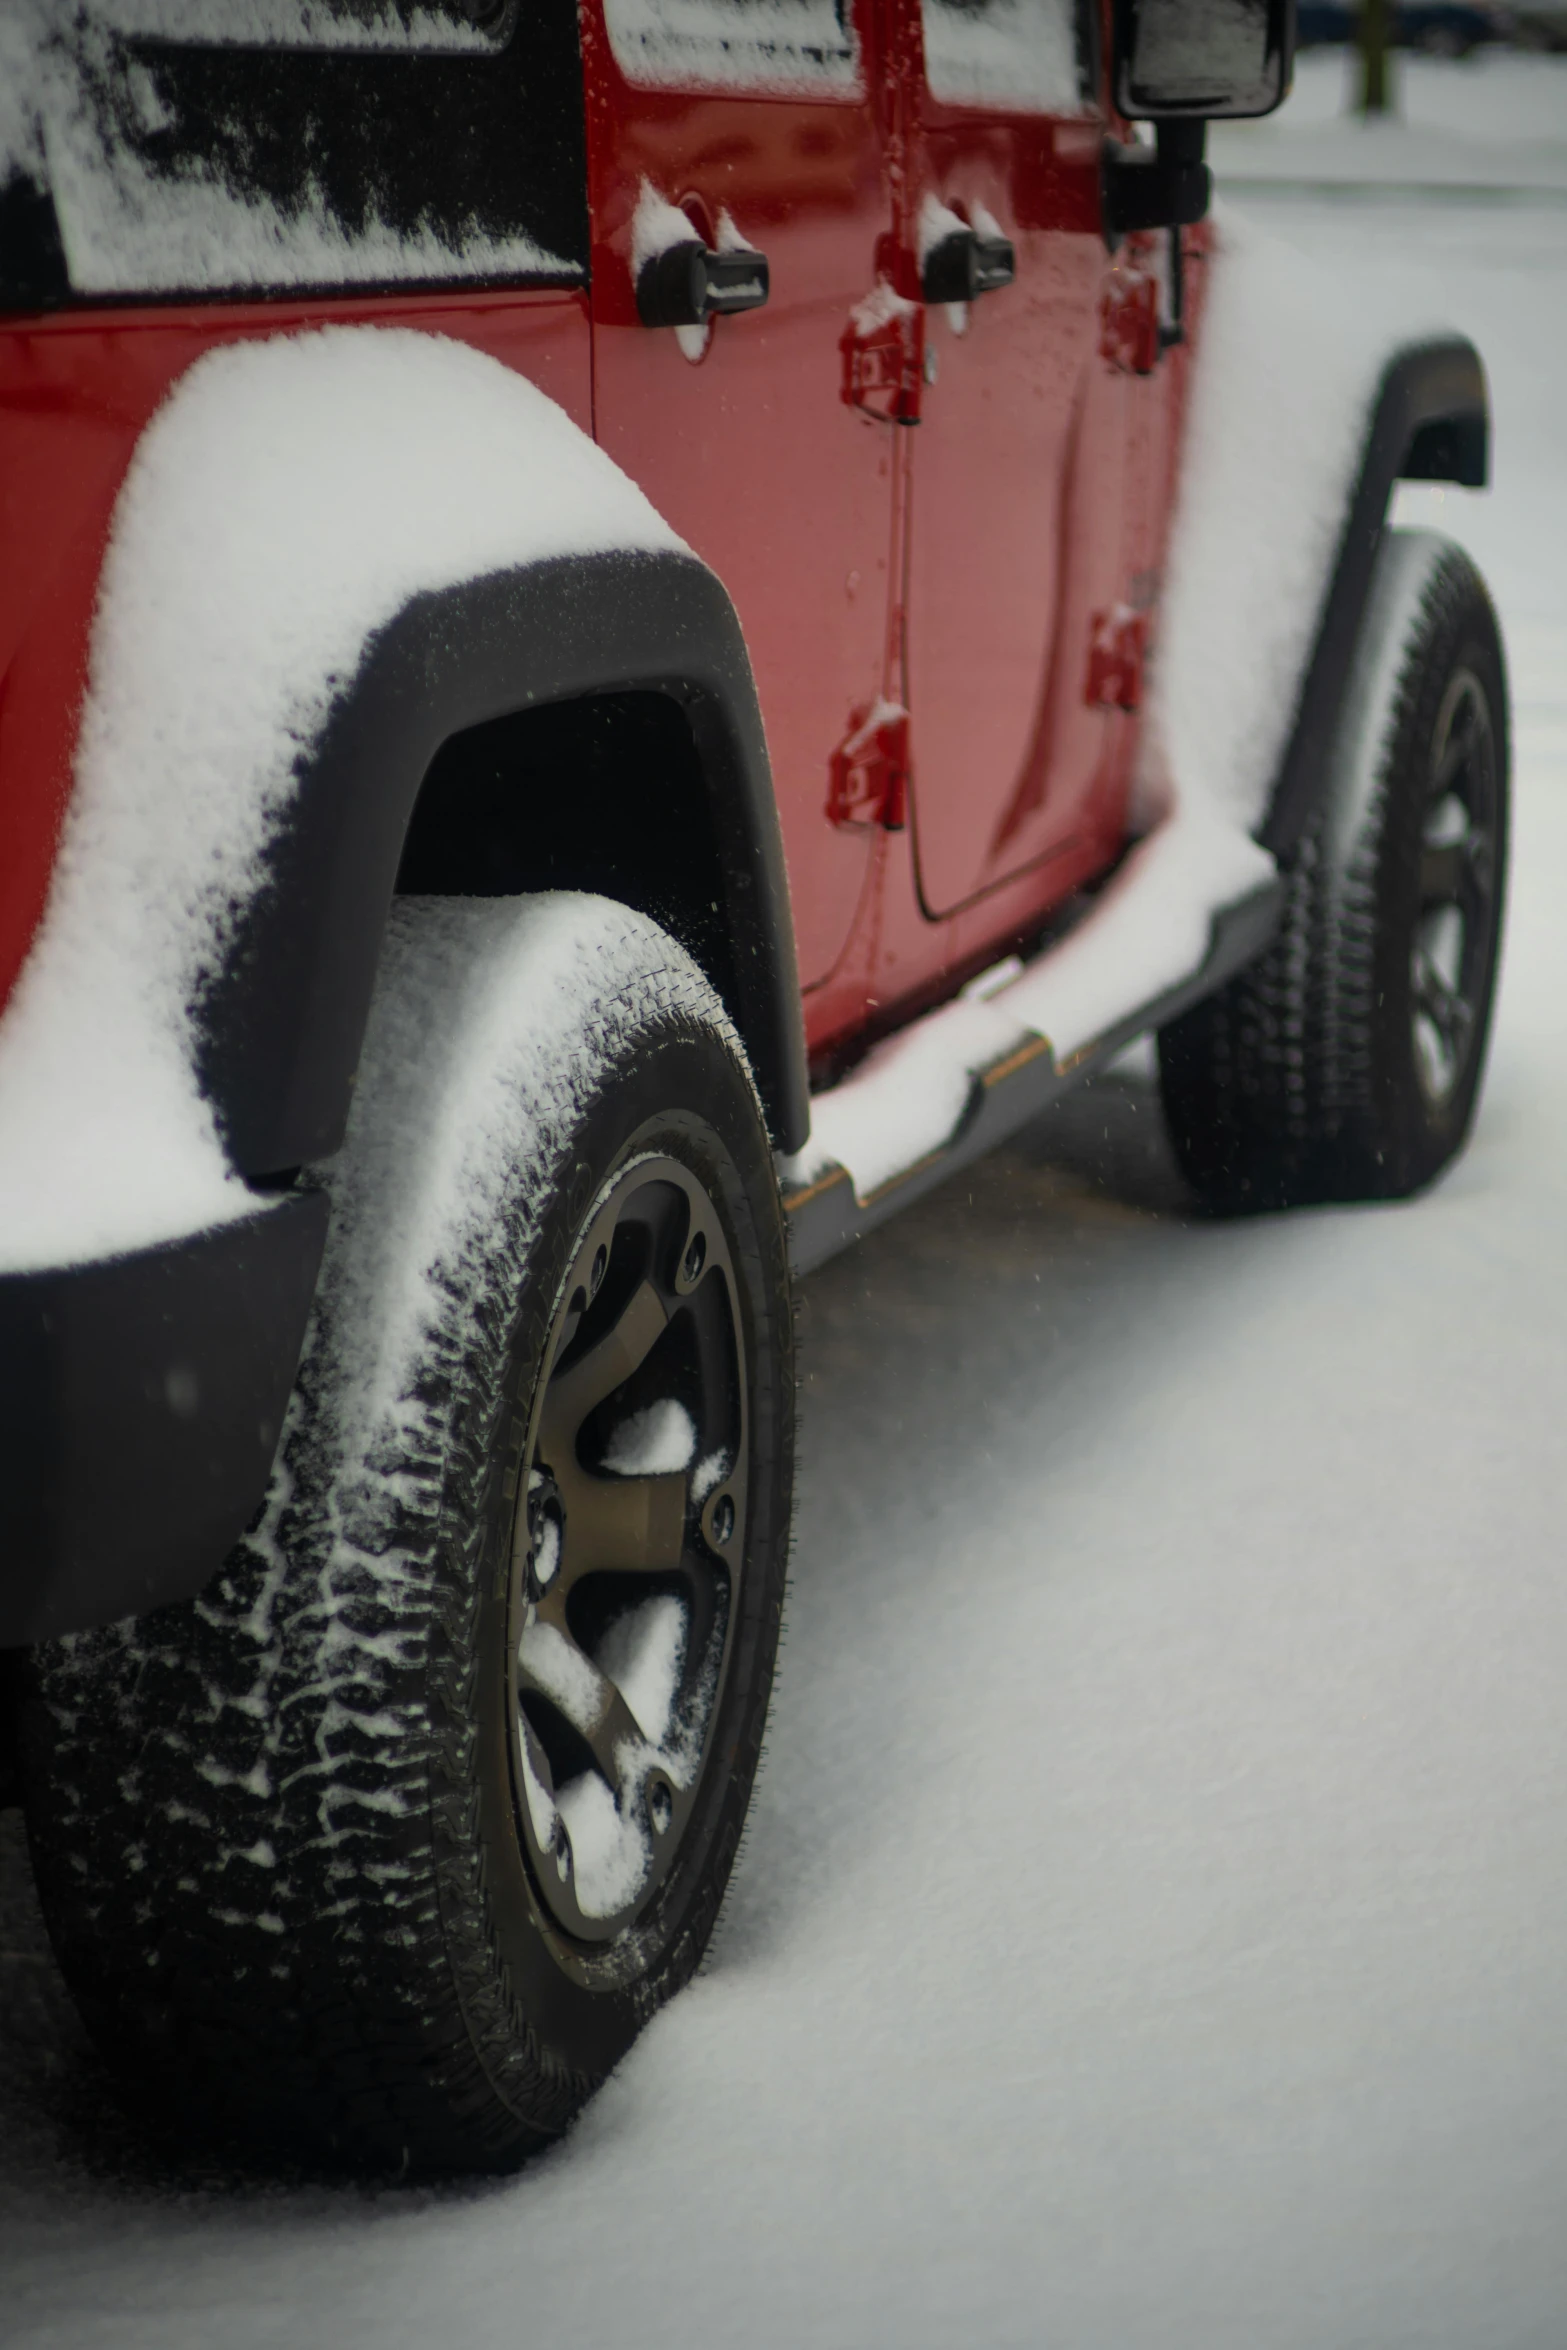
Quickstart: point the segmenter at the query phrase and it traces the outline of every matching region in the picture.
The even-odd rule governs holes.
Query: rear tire
[[[1430,1183],[1467,1139],[1481,1082],[1498,965],[1508,838],[1508,749],[1505,669],[1496,618],[1480,577],[1461,550],[1431,533],[1389,532],[1384,536],[1326,793],[1288,873],[1285,919],[1264,957],[1159,1035],[1161,1083],[1169,1131],[1184,1175],[1211,1212],[1235,1214],[1311,1203],[1404,1197]]]
[[[186,2135],[315,2163],[418,2172],[508,2168],[556,2135],[702,1956],[729,1876],[757,1765],[779,1630],[791,1499],[794,1395],[787,1253],[768,1133],[738,1038],[700,971],[655,925],[603,900],[563,897],[516,901],[403,901],[395,914],[335,1203],[323,1283],[266,1513],[199,1600],[37,1651],[25,1728],[28,1821],[41,1897],[60,1962],[101,2048]]]

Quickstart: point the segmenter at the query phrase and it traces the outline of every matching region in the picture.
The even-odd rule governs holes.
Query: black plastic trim
[[[1284,908],[1284,885],[1275,879],[1215,914],[1207,955],[1196,973],[1152,1002],[1138,1006],[1060,1066],[1043,1038],[1037,1052],[1017,1055],[975,1079],[966,1114],[949,1142],[860,1202],[846,1171],[837,1169],[784,1197],[793,1269],[797,1277],[811,1272],[903,1208],[998,1146],[1086,1076],[1101,1068],[1129,1043],[1180,1015],[1256,958],[1271,941]]]
[[[787,878],[762,721],[739,621],[721,582],[693,557],[621,552],[560,558],[415,598],[372,642],[302,769],[291,818],[270,854],[268,878],[204,1004],[201,1072],[236,1166],[253,1177],[327,1157],[340,1144],[401,851],[421,783],[438,748],[458,731],[538,705],[639,687],[668,694],[684,711],[702,768],[723,885],[732,974],[724,977],[778,1147],[797,1148],[808,1130],[806,1060]]]
[[[1159,124],[1156,146],[1126,145],[1107,137],[1101,148],[1101,219],[1106,248],[1114,252],[1131,231],[1193,225],[1205,218],[1211,205],[1212,173],[1203,159],[1203,125]]]
[[[294,1193],[241,1221],[147,1251],[74,1267],[0,1276],[0,1647],[16,1646],[140,1613],[196,1593],[209,1579],[262,1501],[308,1319],[326,1233],[328,1205],[325,1193]]]
[[[1291,732],[1258,840],[1278,857],[1287,861],[1304,834],[1326,780],[1330,757],[1394,484],[1399,478],[1445,480],[1476,489],[1486,485],[1489,462],[1489,412],[1484,367],[1472,343],[1455,336],[1406,347],[1389,362],[1378,390],[1357,480]]]

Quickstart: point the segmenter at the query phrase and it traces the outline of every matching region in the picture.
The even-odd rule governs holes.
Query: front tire
[[[102,2047],[187,2132],[312,2161],[421,2172],[509,2167],[559,2131],[702,1956],[730,1872],[758,1760],[781,1615],[792,1480],[792,1329],[782,1217],[765,1124],[738,1039],[702,974],[653,924],[603,900],[561,897],[523,901],[405,901],[396,911],[344,1161],[318,1307],[266,1515],[202,1599],[38,1652],[29,1715],[28,1818],[41,1894],[61,1964]]]
[[[1228,1215],[1314,1203],[1404,1197],[1430,1183],[1464,1145],[1479,1097],[1499,959],[1508,839],[1507,693],[1499,628],[1482,580],[1464,553],[1435,534],[1388,531],[1381,549],[1324,800],[1288,871],[1285,916],[1276,939],[1256,964],[1160,1033],[1161,1086],[1170,1133],[1181,1168],[1205,1207]]]

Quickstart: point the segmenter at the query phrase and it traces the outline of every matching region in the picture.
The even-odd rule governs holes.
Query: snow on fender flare
[[[1489,480],[1489,412],[1484,369],[1478,353],[1467,339],[1450,335],[1404,348],[1390,359],[1381,378],[1309,665],[1303,679],[1294,724],[1259,838],[1282,861],[1295,849],[1321,795],[1359,645],[1396,480],[1439,480],[1479,489]]]
[[[1138,784],[1138,842],[1080,924],[1026,965],[1005,966],[877,1047],[846,1081],[815,1099],[810,1142],[781,1163],[797,1270],[810,1267],[1035,1114],[1072,1075],[1102,1064],[1122,1041],[1174,1018],[1266,948],[1285,898],[1279,875],[1326,785],[1394,481],[1401,476],[1484,484],[1489,430],[1482,367],[1467,341],[1346,309],[1335,282],[1298,252],[1247,223],[1221,214],[1211,252]]]
[[[1390,297],[1370,316],[1347,305],[1334,278],[1293,247],[1221,209],[1206,274],[1139,782],[1144,819],[1198,807],[1287,859],[1312,811],[1324,777],[1391,495],[1398,478],[1439,479],[1479,488],[1487,478],[1489,427],[1484,370],[1471,344]]]
[[[70,807],[45,915],[0,1027],[0,1269],[60,1266],[165,1243],[254,1213],[248,1184],[328,1155],[340,1142],[406,823],[431,756],[447,734],[487,718],[598,688],[663,690],[681,701],[705,761],[735,947],[734,1011],[780,1134],[803,1123],[804,1059],[784,864],[761,723],[740,627],[726,594],[619,468],[541,391],[493,359],[431,333],[356,326],[210,351],[180,380],[143,435],[121,491],[102,576]]]
[[[725,593],[618,468],[543,393],[493,360],[446,339],[399,329],[345,328],[211,351],[179,382],[144,434],[121,491],[103,571],[72,795],[43,921],[0,1022],[0,1645],[35,1640],[189,1596],[206,1582],[261,1500],[303,1340],[326,1228],[323,1194],[252,1187],[331,1153],[342,1136],[407,822],[431,756],[450,732],[532,704],[603,688],[650,687],[681,702],[705,770],[733,945],[733,1012],[779,1135],[804,1132],[804,1052],[785,871],[762,728],[740,626]]]

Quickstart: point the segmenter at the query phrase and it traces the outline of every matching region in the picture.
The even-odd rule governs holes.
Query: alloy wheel
[[[669,1876],[695,1802],[722,1696],[743,1565],[748,1471],[744,1340],[736,1303],[738,1290],[723,1224],[704,1184],[677,1159],[640,1158],[612,1177],[587,1219],[559,1295],[519,1472],[513,1548],[509,1710],[518,1829],[537,1896],[552,1924],[574,1942],[603,1945],[635,1924]]]

